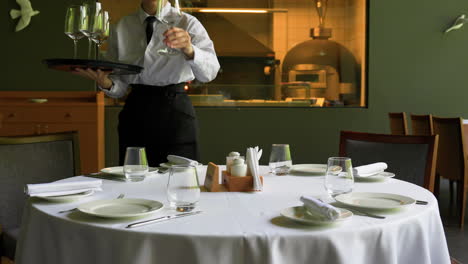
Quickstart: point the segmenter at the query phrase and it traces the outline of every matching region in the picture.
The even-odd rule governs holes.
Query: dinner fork
[[[62,213],[71,212],[77,210],[77,207],[74,208],[65,210],[63,210],[58,212],[58,213]],[[116,199],[120,199],[124,198],[125,194],[123,194],[123,193],[119,195]]]

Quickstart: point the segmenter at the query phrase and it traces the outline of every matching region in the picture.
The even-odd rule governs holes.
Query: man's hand
[[[191,42],[191,38],[188,32],[183,29],[175,27],[174,27],[168,30],[163,34],[165,38],[163,41],[168,47],[173,48],[180,49],[189,59],[193,59],[194,57],[194,50]]]
[[[109,89],[112,87],[113,83],[111,79],[107,76],[111,73],[109,72],[104,72],[99,69],[97,71],[91,70],[93,69],[87,68],[86,70],[79,68],[77,68],[73,73],[80,76],[84,77],[97,82],[97,85],[104,89]]]

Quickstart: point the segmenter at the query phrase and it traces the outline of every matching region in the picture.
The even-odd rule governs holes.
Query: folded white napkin
[[[196,166],[200,164],[197,161],[187,158],[181,156],[173,155],[168,155],[167,158],[168,161],[173,164],[180,165],[187,165]]]
[[[367,165],[359,166],[354,168],[354,174],[358,175],[360,177],[365,177],[369,176],[385,171],[385,169],[388,167],[386,163],[382,162],[378,162],[376,163],[369,164]]]
[[[299,199],[304,203],[304,206],[309,213],[315,216],[321,217],[326,219],[332,221],[336,220],[339,217],[340,213],[337,208],[329,204],[322,202],[319,200],[313,197],[307,196],[303,196]]]
[[[67,195],[79,193],[91,190],[101,190],[102,180],[96,179],[77,179],[76,181],[68,182],[57,182],[37,184],[27,184],[25,188],[25,193],[30,196],[44,197],[54,196]]]

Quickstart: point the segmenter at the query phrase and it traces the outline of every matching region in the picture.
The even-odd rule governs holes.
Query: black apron
[[[196,118],[194,109],[190,99],[184,90],[184,83],[166,86],[132,85],[132,90],[127,98],[125,105],[119,116],[119,123],[118,127],[119,139],[119,161],[122,166],[124,162],[126,147],[145,147],[149,165],[153,167],[159,166],[160,163],[167,162],[166,158],[168,154],[178,155],[192,159],[199,160],[198,142],[198,124]]]

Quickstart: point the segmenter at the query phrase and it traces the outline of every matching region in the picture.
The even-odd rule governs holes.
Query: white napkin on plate
[[[173,164],[180,165],[185,165],[198,166],[199,164],[197,161],[187,158],[181,156],[173,155],[168,155],[167,158],[168,161]]]
[[[57,196],[75,194],[87,191],[92,190],[96,191],[101,190],[102,180],[96,179],[77,179],[76,181],[68,182],[58,182],[35,184],[27,184],[25,188],[25,193],[32,197],[42,197]]]
[[[386,163],[384,162],[378,162],[376,163],[369,164],[367,165],[359,166],[354,168],[354,174],[360,177],[366,177],[380,173],[384,171],[388,167]]]
[[[326,219],[332,221],[336,220],[340,215],[340,213],[338,209],[331,205],[323,202],[313,197],[307,196],[303,196],[299,199],[304,203],[304,206],[309,213],[313,215],[321,217]]]

